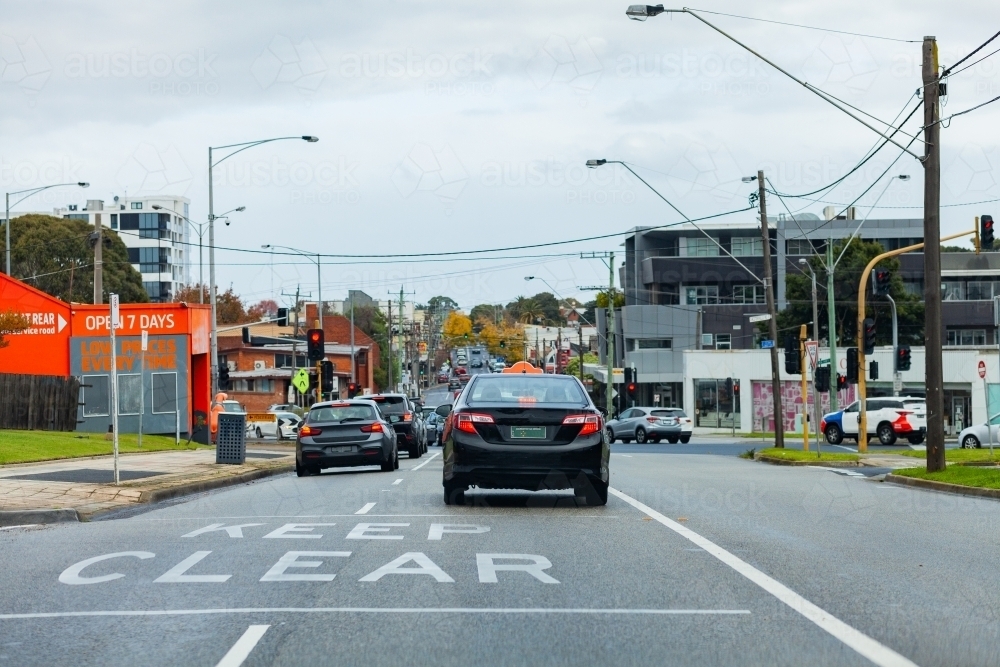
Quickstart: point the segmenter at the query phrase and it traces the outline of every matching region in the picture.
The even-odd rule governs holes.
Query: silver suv
[[[617,419],[609,420],[606,427],[607,441],[612,444],[617,438],[626,444],[634,440],[641,445],[649,441],[656,443],[663,439],[675,445],[682,436],[682,428],[675,410],[655,407],[633,407],[622,412]]]

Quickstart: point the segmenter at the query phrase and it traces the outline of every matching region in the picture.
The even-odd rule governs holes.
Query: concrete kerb
[[[889,473],[884,477],[884,482],[926,490],[968,496],[1000,500],[1000,489],[989,489],[963,486],[949,483],[902,476]]]
[[[774,465],[785,466],[816,466],[840,468],[847,468],[860,467],[864,465],[862,461],[848,461],[838,460],[834,461],[826,460],[805,461],[797,460],[789,460],[772,457],[764,455],[756,454],[754,460]]]
[[[0,510],[0,527],[58,523],[80,521],[77,510],[70,508],[57,509],[19,510]]]

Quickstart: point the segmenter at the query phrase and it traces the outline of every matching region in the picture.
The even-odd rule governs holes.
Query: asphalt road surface
[[[833,470],[774,467],[692,446],[681,449],[616,447],[612,456],[612,494],[606,507],[578,506],[570,493],[469,492],[469,505],[446,507],[442,501],[440,448],[389,473],[357,468],[303,479],[286,475],[153,508],[143,513],[92,522],[0,531],[0,665],[474,665],[1000,665],[1000,598],[996,593],[996,537],[1000,515],[998,503],[906,489]]]

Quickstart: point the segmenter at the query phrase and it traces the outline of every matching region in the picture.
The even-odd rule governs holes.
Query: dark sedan
[[[375,403],[367,400],[352,400],[317,403],[313,405],[299,429],[296,445],[296,472],[299,477],[318,474],[325,468],[374,465],[380,465],[383,472],[393,471],[399,467],[397,441],[394,430]]]
[[[608,493],[610,448],[603,438],[603,419],[578,379],[569,375],[503,374],[477,374],[457,399],[444,432],[443,482],[445,504],[462,504],[468,487],[535,490],[572,488],[578,498],[585,498],[588,504],[605,505]]]
[[[379,407],[382,413],[387,417],[396,433],[399,446],[406,449],[410,458],[420,458],[426,451],[423,422],[419,411],[420,407],[403,394],[380,394],[369,396],[368,400],[374,401]]]

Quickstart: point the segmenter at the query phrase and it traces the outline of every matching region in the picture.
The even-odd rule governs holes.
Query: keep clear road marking
[[[706,551],[766,591],[873,663],[882,667],[918,667],[913,662],[836,618],[785,586],[709,540],[616,489],[609,487],[609,492]]]
[[[371,509],[375,507],[376,503],[375,502],[371,502],[366,504],[359,510],[354,514],[359,515],[367,514]]]
[[[399,485],[403,480],[401,477],[400,479],[396,479],[392,484],[393,485]]]
[[[415,471],[420,469],[429,463],[440,454],[440,452],[436,452],[428,458],[425,462],[418,465],[410,469],[411,471]]]
[[[217,667],[240,667],[271,625],[251,625],[234,645],[230,649],[217,665]]]

